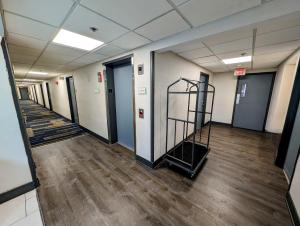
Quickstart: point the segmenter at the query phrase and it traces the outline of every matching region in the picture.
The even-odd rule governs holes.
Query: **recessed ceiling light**
[[[240,57],[234,58],[225,59],[222,61],[226,64],[234,64],[247,62],[251,62],[252,58],[252,56],[242,56],[244,57]]]
[[[102,45],[104,42],[78,34],[73,32],[62,29],[61,29],[56,36],[53,41],[55,43],[56,43],[72,47],[84,50],[90,51]]]
[[[40,75],[47,75],[48,73],[47,72],[33,71],[29,71],[29,74]]]

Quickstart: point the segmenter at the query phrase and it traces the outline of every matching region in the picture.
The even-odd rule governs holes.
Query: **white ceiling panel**
[[[260,60],[254,60],[254,63],[253,64],[255,69],[262,69],[271,68],[275,68],[282,62],[279,60],[268,60],[264,61]]]
[[[223,72],[230,71],[230,69],[224,65],[220,64],[216,65],[203,65],[203,67],[205,67],[207,69],[216,73],[217,72]]]
[[[72,5],[73,5],[74,1],[70,0],[27,0],[2,0],[2,4],[4,9],[24,16],[35,19],[54,26],[59,26],[64,19]]]
[[[282,51],[284,52],[280,52],[269,54],[255,55],[253,58],[254,62],[259,62],[257,61],[263,62],[267,62],[276,61],[281,62],[285,60],[293,51]]]
[[[146,44],[150,43],[151,42],[147,39],[133,32],[130,32],[122,36],[116,40],[112,42],[112,44],[121,48],[129,50],[129,49],[133,49]]]
[[[215,56],[211,56],[207,57],[203,57],[195,59],[192,61],[198,64],[201,64],[215,62],[219,62],[219,59]]]
[[[221,0],[223,1],[217,0],[192,0],[180,6],[179,5],[179,9],[188,20],[196,27],[215,20],[240,12],[247,9],[255,7],[261,4],[261,0]]]
[[[161,39],[186,30],[190,28],[189,26],[176,11],[171,11],[171,12],[137,29],[136,32],[154,41]]]
[[[82,0],[81,4],[119,23],[130,29],[134,29],[172,9],[170,5],[164,0],[121,0],[123,1],[117,0]]]
[[[174,46],[171,46],[173,47],[167,49],[167,51],[171,51],[170,50],[177,53],[189,51],[196,49],[203,48],[205,47],[201,41],[202,40],[195,40],[185,43]]]
[[[237,51],[226,53],[221,54],[217,54],[215,55],[222,59],[235,58],[243,56],[247,56],[252,55],[252,49],[246,49],[248,50],[243,50]]]
[[[28,47],[41,50],[46,46],[47,43],[48,42],[37,39],[13,33],[8,33],[8,43],[20,46],[27,47]]]
[[[178,6],[191,0],[170,0],[177,6]]]
[[[10,44],[8,44],[8,49],[10,54],[16,54],[14,55],[21,54],[25,54],[31,56],[38,57],[40,55],[41,51],[42,50],[30,48],[16,45]]]
[[[106,56],[99,54],[89,54],[79,58],[72,62],[74,64],[78,63],[79,64],[90,64],[95,62],[100,61],[106,58]]]
[[[5,20],[7,27],[7,31],[10,32],[19,34],[47,41],[52,37],[57,30],[56,28],[37,22],[29,19],[12,14],[5,12]]]
[[[201,48],[193,50],[180,53],[178,54],[188,59],[194,59],[202,57],[210,56],[213,55],[211,51],[209,49],[205,48]]]
[[[97,39],[104,42],[108,42],[116,38],[129,31],[128,30],[113,22],[81,6],[79,6],[66,21],[63,27],[68,30]],[[99,29],[95,32],[91,31],[89,27],[95,27]]]
[[[257,55],[273,53],[285,51],[291,51],[295,50],[300,47],[300,40],[296,40],[298,41],[286,42],[278,44],[271,45],[255,48],[255,54],[253,55]]]
[[[226,53],[231,52],[242,50],[244,50],[252,48],[252,38],[247,38],[245,39],[235,40],[235,41],[224,43],[217,45],[214,46],[210,46],[211,50],[216,54]]]
[[[256,46],[258,47],[268,45],[279,44],[277,43],[288,42],[298,40],[300,40],[300,26],[295,26],[297,27],[293,27],[272,32],[260,35],[257,36],[256,41]]]
[[[87,51],[70,47],[60,45],[52,43],[53,44],[48,45],[47,49],[46,47],[46,52],[51,54],[64,55],[72,57],[79,57],[87,53]]]
[[[116,46],[110,44],[108,45],[107,45],[101,48],[94,53],[99,54],[101,54],[107,56],[112,56],[120,54],[126,51],[126,50],[120,48]]]
[[[77,58],[77,57],[65,55],[60,54],[56,54],[48,51],[45,51],[39,59],[36,64],[39,65],[45,65],[50,64],[63,65]]]
[[[256,27],[257,27],[257,34],[267,33],[270,32],[278,30],[285,29],[289,27],[300,26],[300,13],[298,12],[291,14],[272,19],[258,24]]]
[[[201,39],[204,43],[210,46],[229,42],[237,40],[242,39],[248,38],[253,36],[253,28],[251,27],[244,27],[246,28],[241,28],[225,32],[223,32],[219,34],[206,37]]]
[[[24,64],[14,63],[13,66],[14,74],[17,75],[26,75],[26,74],[29,70],[31,66],[30,64]]]
[[[27,53],[22,53],[24,54],[10,54],[10,58],[13,64],[14,63],[29,64],[33,64],[34,62],[37,58],[38,57],[27,55],[25,54]]]

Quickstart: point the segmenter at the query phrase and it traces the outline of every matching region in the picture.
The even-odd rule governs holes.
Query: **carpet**
[[[84,132],[78,125],[48,109],[44,107],[29,100],[20,100],[20,105],[27,132],[30,142],[32,146],[36,146],[60,140],[69,138],[75,136],[80,135]]]

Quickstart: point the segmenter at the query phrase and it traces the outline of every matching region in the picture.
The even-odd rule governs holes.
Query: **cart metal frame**
[[[211,128],[211,124],[215,91],[215,87],[210,84],[203,82],[194,80],[190,80],[185,78],[180,78],[168,86],[167,91],[167,101],[166,124],[166,137],[165,154],[163,159],[171,166],[175,166],[183,170],[188,173],[192,179],[198,172],[201,166],[204,162],[209,151],[209,147]],[[172,117],[169,117],[169,101],[170,95],[188,95],[188,105],[187,114],[186,120]],[[199,113],[201,113],[204,118],[209,114],[208,129],[208,134],[207,143],[201,143],[202,129],[202,125],[199,130],[200,138],[200,142],[195,142],[197,131],[197,122]],[[199,92],[204,92],[207,94],[203,96],[207,99],[208,94],[212,94],[210,111],[208,112],[204,109],[198,110]],[[168,151],[169,121],[175,121],[174,130],[174,146]],[[182,140],[176,145],[177,131],[177,122],[183,122]],[[170,91],[171,88],[179,82],[185,82],[187,86],[186,91]],[[196,95],[195,111],[191,109],[191,95]],[[192,124],[194,126],[191,134],[189,134],[189,124]],[[194,113],[194,121],[190,120],[190,112]],[[201,87],[201,84],[204,84],[204,89],[200,91]],[[181,156],[178,155],[178,150],[179,152],[181,148]],[[185,160],[189,158],[190,161]]]

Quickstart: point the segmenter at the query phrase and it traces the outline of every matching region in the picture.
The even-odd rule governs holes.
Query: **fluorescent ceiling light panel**
[[[29,74],[40,75],[46,75],[49,73],[45,72],[33,71],[29,71]]]
[[[53,41],[55,43],[64,45],[88,51],[90,51],[104,44],[104,42],[99,41],[95,39],[84,36],[73,32],[62,29],[61,29],[56,36]]]
[[[233,58],[225,59],[222,61],[226,64],[234,64],[247,62],[251,62],[252,58],[252,56],[242,56],[244,57]]]

